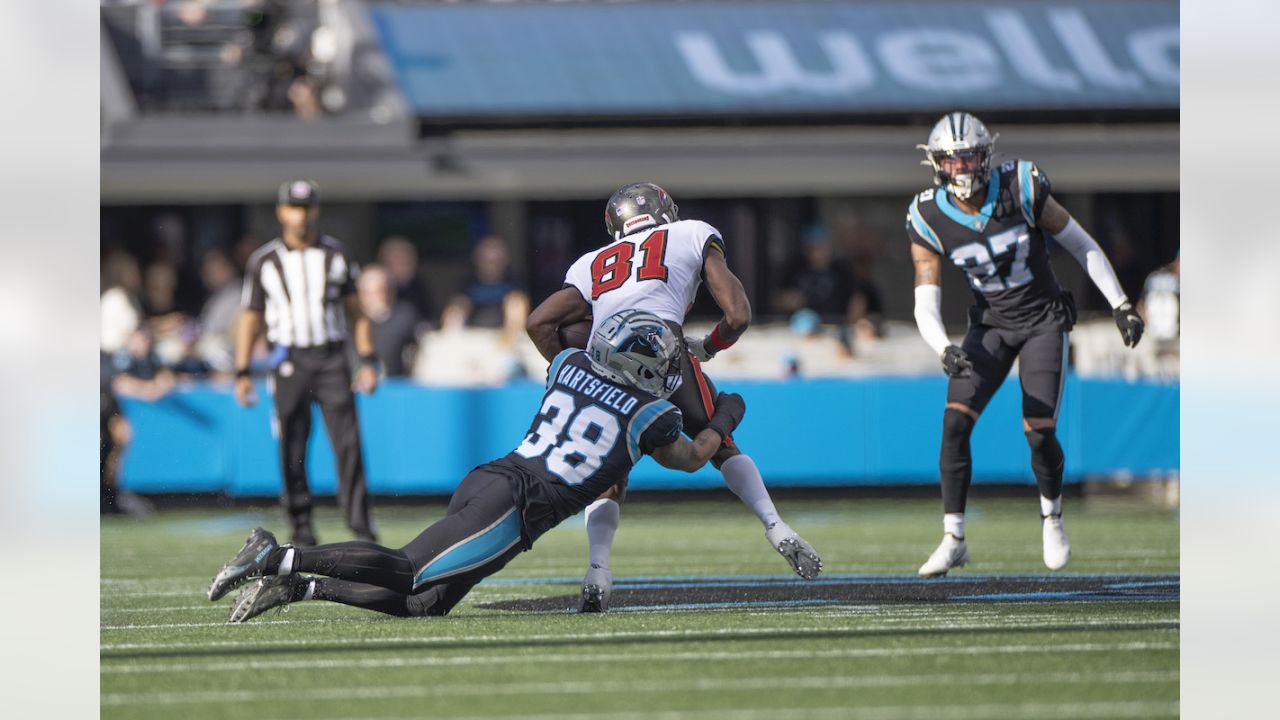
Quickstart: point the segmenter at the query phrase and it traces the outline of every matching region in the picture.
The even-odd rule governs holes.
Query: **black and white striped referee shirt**
[[[345,340],[347,332],[343,299],[354,291],[358,268],[347,256],[341,242],[322,234],[316,244],[300,249],[289,249],[282,239],[276,238],[253,253],[248,262],[242,297],[242,307],[263,313],[267,328],[267,339],[274,344],[291,347],[312,347]]]

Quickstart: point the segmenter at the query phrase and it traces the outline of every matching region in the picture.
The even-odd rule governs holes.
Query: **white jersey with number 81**
[[[713,226],[698,220],[681,220],[638,231],[580,257],[568,270],[564,284],[575,287],[592,306],[592,334],[604,320],[625,309],[638,309],[652,313],[665,320],[683,324],[686,313],[694,301],[700,282],[705,253],[712,247],[723,253],[724,247],[720,234]]]

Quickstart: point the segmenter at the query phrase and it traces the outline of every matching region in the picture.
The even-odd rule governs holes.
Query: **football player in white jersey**
[[[709,422],[718,393],[699,366],[736,342],[750,323],[751,307],[741,283],[727,266],[724,241],[716,229],[703,221],[678,219],[678,207],[665,191],[653,183],[634,183],[617,190],[607,202],[604,221],[613,241],[580,257],[567,271],[564,287],[535,308],[528,320],[528,333],[542,355],[551,361],[563,348],[558,328],[589,317],[595,318],[592,334],[601,320],[629,307],[649,312],[665,320],[685,342],[688,350],[677,387],[669,398],[683,413],[685,432],[696,434]],[[822,566],[818,553],[780,518],[754,462],[728,437],[711,461],[722,473],[727,486],[755,513],[765,527],[767,540],[791,565],[795,573],[806,579],[817,578]],[[582,612],[606,610],[612,581],[608,562],[626,483],[620,483],[587,508],[590,566],[584,579]],[[684,317],[704,280],[724,315],[708,336],[692,339],[682,337]]]

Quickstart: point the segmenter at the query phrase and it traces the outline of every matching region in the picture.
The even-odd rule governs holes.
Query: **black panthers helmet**
[[[605,218],[606,227],[611,236],[616,240],[644,228],[675,222],[678,218],[678,207],[665,190],[653,183],[643,182],[626,185],[616,191],[609,200],[606,207]]]

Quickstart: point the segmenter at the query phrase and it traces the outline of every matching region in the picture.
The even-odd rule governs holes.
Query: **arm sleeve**
[[[915,306],[914,315],[920,334],[927,344],[940,356],[951,343],[943,324],[940,312],[941,288],[937,285],[922,285],[915,288]]]
[[[1068,251],[1073,257],[1087,272],[1093,282],[1106,298],[1112,309],[1117,308],[1127,302],[1127,298],[1109,261],[1095,240],[1072,217],[1062,232],[1054,237],[1058,244]]]
[[[642,453],[647,454],[651,453],[658,448],[671,444],[678,439],[683,429],[682,414],[673,404],[652,422],[642,433],[639,444]]]

